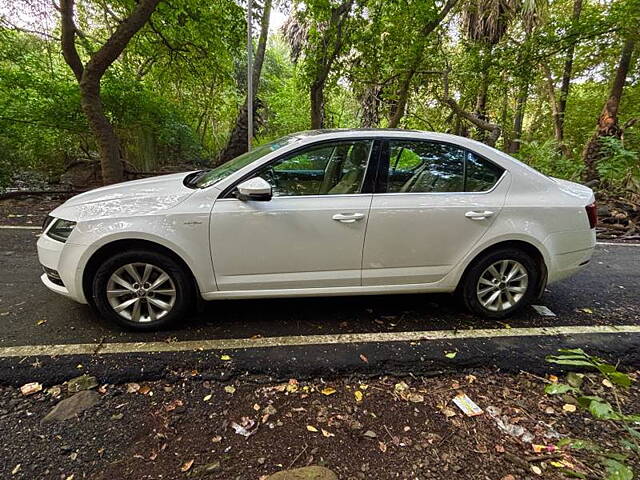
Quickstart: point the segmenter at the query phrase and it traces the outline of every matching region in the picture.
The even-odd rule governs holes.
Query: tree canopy
[[[266,8],[283,11],[287,18],[281,28],[260,28],[266,3],[255,1],[254,52],[266,41],[255,104],[255,143],[261,143],[298,130],[323,127],[400,127],[449,132],[478,139],[512,154],[548,174],[567,178],[593,180],[631,195],[640,195],[640,124],[640,70],[639,63],[640,0],[474,0],[467,2],[452,0],[293,0],[289,2],[267,2]],[[98,91],[106,120],[113,126],[125,177],[176,168],[205,167],[219,163],[234,131],[246,131],[241,121],[246,110],[246,3],[232,0],[185,0],[178,2],[160,1],[101,76]],[[0,7],[0,151],[0,185],[9,186],[22,172],[37,172],[54,182],[77,165],[98,165],[104,156],[86,108],[86,93],[64,54],[65,1],[15,0]],[[75,0],[75,48],[85,68],[143,3],[132,0]],[[234,151],[244,148],[237,138]]]

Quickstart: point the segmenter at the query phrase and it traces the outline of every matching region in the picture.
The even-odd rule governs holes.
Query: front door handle
[[[364,214],[360,213],[354,213],[352,214],[339,214],[333,215],[332,219],[336,221],[338,221],[342,223],[353,223],[357,221],[361,220],[364,218]]]
[[[473,220],[483,220],[494,215],[494,212],[486,210],[481,212],[475,211],[469,211],[465,213],[465,217],[466,217]]]

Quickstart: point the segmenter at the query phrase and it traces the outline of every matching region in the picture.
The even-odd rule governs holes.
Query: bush
[[[530,142],[523,142],[520,151],[516,156],[521,160],[534,168],[547,175],[569,180],[575,180],[579,179],[582,169],[582,163],[568,158],[561,154],[557,144],[554,140],[539,141],[535,140]]]

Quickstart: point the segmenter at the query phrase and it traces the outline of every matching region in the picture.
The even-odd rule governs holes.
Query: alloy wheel
[[[115,312],[124,319],[138,323],[149,323],[160,319],[167,315],[173,308],[177,296],[175,284],[171,278],[163,269],[148,263],[129,263],[117,269],[109,278],[107,285],[107,300]]]
[[[483,307],[492,312],[498,312],[510,309],[516,305],[523,297],[527,291],[528,283],[528,273],[524,266],[520,263],[514,260],[508,260],[507,259],[497,261],[484,270],[478,281],[476,292],[478,300]]]

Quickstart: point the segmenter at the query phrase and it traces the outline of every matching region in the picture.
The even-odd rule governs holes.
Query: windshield
[[[298,140],[298,137],[290,135],[278,139],[272,142],[262,145],[231,160],[213,169],[205,171],[197,180],[194,184],[196,188],[205,188],[215,184],[253,162],[268,154],[286,146]]]

